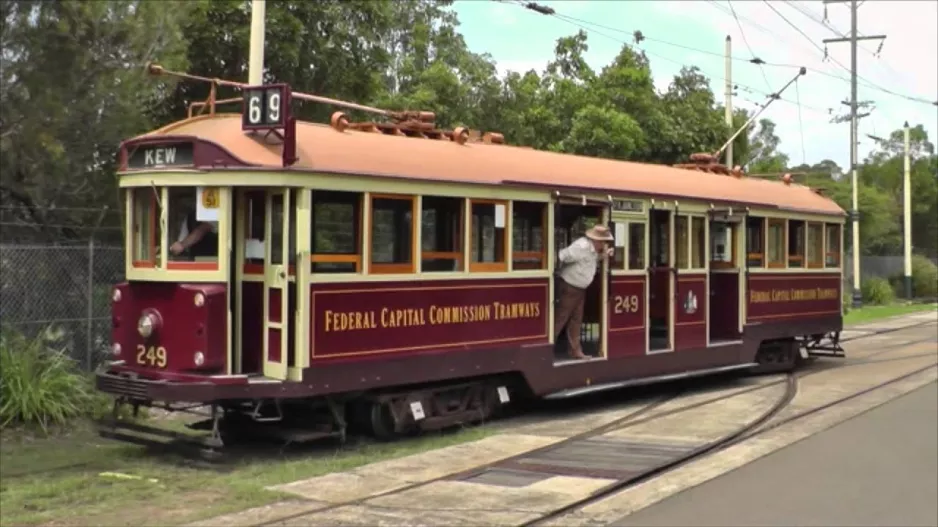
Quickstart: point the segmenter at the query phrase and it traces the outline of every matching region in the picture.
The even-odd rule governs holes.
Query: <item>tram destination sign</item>
[[[194,148],[192,142],[177,142],[179,143],[144,144],[131,149],[127,161],[127,168],[132,169],[166,168],[177,167],[190,167],[194,165]]]
[[[286,128],[290,118],[290,108],[291,92],[288,84],[274,84],[270,85],[243,87],[242,130],[273,130]]]

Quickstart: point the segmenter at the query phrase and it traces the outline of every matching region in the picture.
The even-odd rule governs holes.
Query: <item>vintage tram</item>
[[[505,145],[500,134],[437,130],[427,112],[389,112],[293,92],[287,85],[247,86],[212,79],[212,96],[195,115],[121,144],[119,182],[126,210],[126,281],[113,287],[112,357],[96,371],[96,388],[115,397],[115,418],[102,425],[102,435],[142,443],[165,440],[176,433],[117,418],[120,406],[161,406],[174,411],[197,405],[213,408],[205,443],[220,447],[226,421],[273,429],[294,438],[343,437],[349,423],[360,423],[378,437],[483,419],[512,398],[528,396],[557,398],[630,385],[737,370],[741,372],[792,369],[800,357],[826,350],[842,355],[837,339],[842,326],[841,254],[844,211],[819,191],[792,182],[752,179],[698,154],[690,164],[672,167],[575,156]],[[556,253],[597,222],[613,231],[615,255],[603,263],[587,293],[582,338],[588,359],[568,359],[553,322]],[[354,122],[338,111],[328,125],[297,121],[290,114],[292,98],[381,113],[381,122]],[[242,113],[216,113],[215,87],[223,83],[241,89]],[[188,77],[153,65],[150,72]]]

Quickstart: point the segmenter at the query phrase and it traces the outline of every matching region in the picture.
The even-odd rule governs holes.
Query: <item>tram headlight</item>
[[[113,356],[117,357],[120,356],[122,349],[120,344],[115,342],[112,346],[112,352]]]
[[[197,292],[194,296],[193,302],[196,307],[200,307],[204,305],[205,301],[205,297],[203,293],[199,292]]]
[[[154,317],[149,314],[145,314],[140,317],[137,326],[138,332],[142,338],[146,338],[150,337],[153,332],[155,324]]]
[[[115,303],[120,301],[122,296],[120,291],[119,289],[115,289],[113,290],[112,299],[114,303],[115,301]]]
[[[197,351],[194,355],[194,364],[198,367],[203,365],[205,360],[203,353],[199,351]]]

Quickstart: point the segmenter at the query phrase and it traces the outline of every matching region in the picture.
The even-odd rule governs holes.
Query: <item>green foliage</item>
[[[54,349],[55,337],[49,330],[31,340],[10,329],[4,329],[0,334],[0,428],[16,425],[37,426],[44,432],[48,432],[50,427],[67,425],[72,419],[88,415],[96,410],[99,403],[88,380],[78,370],[72,360],[64,350]]]
[[[938,267],[932,261],[925,257],[920,255],[914,255],[912,258],[912,279],[913,295],[918,298],[933,298],[938,296]]]
[[[885,305],[895,301],[896,295],[892,285],[886,279],[878,277],[871,277],[862,281],[861,286],[861,291],[864,303],[874,305]]]

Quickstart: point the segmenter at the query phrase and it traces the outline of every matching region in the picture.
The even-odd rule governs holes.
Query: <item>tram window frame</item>
[[[736,252],[737,242],[737,234],[738,224],[729,222],[719,221],[714,221],[709,224],[708,230],[707,242],[710,246],[709,261],[709,267],[712,269],[735,269],[737,266],[737,256]],[[713,246],[714,238],[714,225],[718,225],[727,230],[727,246],[724,251],[729,257],[729,261],[717,260],[714,259],[715,252]]]
[[[765,256],[766,264],[768,268],[785,268],[787,259],[787,231],[788,227],[786,219],[772,218],[768,218],[766,222],[766,233]],[[776,250],[776,257],[773,258],[771,249],[773,245]],[[780,232],[774,229],[778,228]]]
[[[162,187],[149,186],[129,189],[129,200],[131,223],[130,235],[131,259],[131,266],[135,268],[150,269],[161,267],[162,238],[162,227],[159,220],[162,213]],[[148,250],[146,253],[141,252],[145,245]],[[146,228],[145,233],[140,227],[145,224]]]
[[[677,214],[674,218],[674,243],[675,251],[674,260],[676,269],[690,269],[690,216],[685,214]]]
[[[266,250],[266,190],[253,189],[242,192],[243,200],[243,233],[241,237],[243,261],[242,272],[247,275],[263,275],[266,256],[263,252],[260,258],[249,257],[247,253],[247,245],[249,240],[256,240],[260,242],[262,251]]]
[[[703,270],[707,268],[707,235],[708,231],[706,218],[702,216],[690,215],[689,230],[689,250],[688,254],[689,258],[689,269],[698,270]]]
[[[420,237],[419,244],[421,267],[421,273],[462,272],[464,268],[465,256],[464,244],[465,238],[465,199],[447,196],[427,195],[420,197]],[[446,267],[438,267],[441,262]],[[433,219],[429,218],[431,212]],[[432,229],[427,227],[432,225]]]
[[[417,229],[419,223],[414,219],[419,217],[418,210],[419,200],[413,195],[389,194],[370,194],[369,199],[369,207],[370,225],[368,238],[369,250],[369,274],[410,274],[415,273],[418,254]],[[374,247],[376,227],[380,224],[374,220],[378,202],[402,202],[409,203],[410,207],[408,211],[401,206],[405,219],[408,212],[410,216],[409,220],[402,221],[403,225],[392,225],[392,239],[404,232],[408,233],[407,243],[392,242],[398,247],[409,247],[408,261],[380,262],[375,261],[375,254]]]
[[[805,231],[805,252],[807,267],[812,268],[823,268],[825,255],[824,252],[824,224],[819,222],[808,222]]]
[[[842,225],[838,224],[826,223],[824,231],[825,238],[824,245],[825,249],[824,268],[839,268],[841,265],[842,240],[841,235],[842,229]],[[835,247],[832,251],[831,243],[831,239],[836,243]],[[830,235],[833,231],[833,236]]]
[[[787,259],[788,267],[799,269],[806,267],[806,260],[805,256],[806,250],[806,226],[807,222],[800,220],[788,220],[786,239],[787,241]]]
[[[648,234],[648,230],[647,223],[643,220],[639,221],[626,221],[626,239],[625,241],[624,268],[631,271],[646,270],[648,257],[648,245],[646,241]],[[641,233],[640,240],[637,244],[633,242],[633,233]],[[636,247],[640,250],[636,251],[640,256],[640,260],[636,261],[633,257],[633,251]],[[638,228],[633,230],[633,226]]]
[[[750,268],[762,268],[766,266],[768,257],[767,242],[768,231],[767,226],[767,218],[755,216],[746,217],[745,233],[746,237],[745,247],[746,251],[746,265]]]
[[[327,190],[313,190],[311,194],[310,209],[310,271],[315,274],[360,274],[362,270],[362,233],[364,192]],[[341,227],[351,224],[352,229],[351,236],[352,240],[349,249],[321,250],[316,245],[321,241],[337,246],[335,240],[317,238],[318,234],[329,235],[341,234],[344,239],[349,233],[326,232],[324,217],[320,222],[324,228],[317,228],[318,213],[326,211],[329,206],[351,207],[350,223],[341,219],[332,223]]]
[[[548,258],[547,254],[548,242],[548,204],[544,202],[522,201],[516,200],[511,203],[511,250],[512,270],[547,270]],[[536,230],[540,231],[539,236]]]
[[[178,200],[178,195],[188,191],[193,194],[192,206],[192,213],[196,214],[198,209],[199,187],[195,185],[185,185],[183,186],[167,186],[164,195],[163,204],[166,208],[167,227],[167,256],[166,269],[171,270],[200,271],[218,271],[220,262],[222,242],[221,238],[220,225],[222,218],[214,221],[204,222],[212,224],[212,230],[217,238],[215,256],[203,256],[201,260],[194,259],[190,260],[176,260],[169,249],[174,243],[183,239],[182,232],[182,225],[178,222],[178,218],[173,217],[174,194]],[[196,219],[195,224],[203,223]]]
[[[469,199],[469,211],[470,243],[468,248],[470,253],[468,261],[470,272],[507,272],[511,243],[511,213],[510,202],[506,200],[476,199]],[[480,229],[482,218],[489,216],[481,208],[492,206],[493,232],[494,241],[493,248],[493,261],[478,261],[479,254],[485,250],[481,243],[483,234]],[[494,227],[497,216],[498,205],[504,207],[504,217],[505,225],[501,227]],[[501,254],[497,251],[501,245]],[[478,215],[476,206],[480,207]]]

